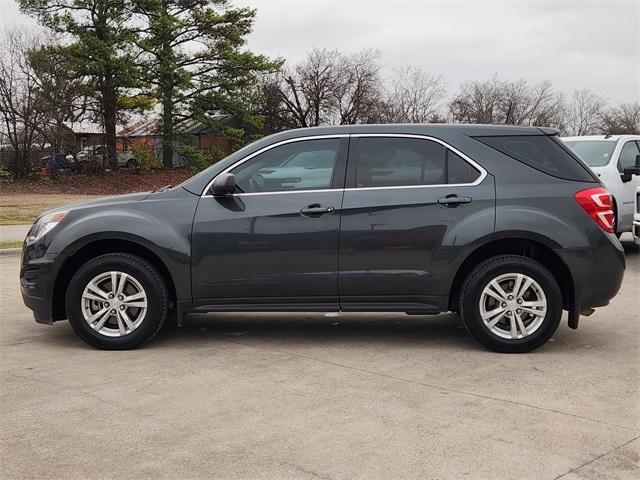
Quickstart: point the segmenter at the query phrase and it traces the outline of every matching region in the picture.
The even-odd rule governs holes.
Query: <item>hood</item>
[[[147,198],[151,192],[143,192],[139,193],[135,193],[100,197],[96,199],[60,206],[41,212],[40,216],[57,211],[70,211],[90,207],[96,207],[108,205],[113,205],[141,201]]]

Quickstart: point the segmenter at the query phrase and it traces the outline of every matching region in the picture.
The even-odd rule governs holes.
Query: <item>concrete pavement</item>
[[[488,352],[474,342],[453,315],[420,317],[397,314],[354,314],[326,317],[320,314],[221,314],[196,317],[183,329],[169,328],[143,349],[125,352],[94,351],[76,338],[66,321],[50,327],[36,324],[18,296],[18,257],[0,258],[0,368],[2,372],[0,398],[0,477],[9,478],[105,479],[110,478],[351,479],[355,478],[592,479],[637,479],[640,448],[640,255],[628,245],[628,269],[621,292],[609,306],[582,320],[578,331],[569,330],[564,320],[553,341],[533,354],[503,355]]]
[[[32,225],[0,225],[0,241],[20,241],[24,240],[31,226]]]

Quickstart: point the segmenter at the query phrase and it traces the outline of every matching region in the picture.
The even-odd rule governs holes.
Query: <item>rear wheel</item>
[[[138,347],[155,336],[162,326],[166,317],[168,305],[168,293],[163,280],[154,267],[141,258],[129,254],[111,253],[90,260],[75,273],[69,284],[66,297],[66,310],[72,327],[78,336],[94,347],[104,349],[128,349]]]
[[[548,341],[558,328],[562,312],[562,298],[559,285],[549,270],[541,264],[529,258],[515,255],[503,255],[486,260],[472,270],[462,287],[460,299],[460,313],[466,328],[480,343],[494,351],[508,353],[526,352],[536,349]]]

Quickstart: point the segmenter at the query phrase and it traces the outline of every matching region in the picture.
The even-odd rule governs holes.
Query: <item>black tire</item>
[[[476,266],[469,274],[462,286],[459,303],[459,310],[463,323],[470,334],[484,346],[494,351],[502,353],[522,353],[531,351],[543,345],[551,338],[558,328],[562,313],[562,297],[560,287],[551,272],[544,266],[538,262],[526,257],[514,255],[501,255],[489,259]],[[538,283],[544,293],[547,303],[547,311],[539,327],[529,335],[522,338],[512,339],[503,338],[492,332],[482,319],[480,309],[480,300],[484,289],[494,278],[509,273],[519,273],[527,275]]]
[[[161,276],[153,266],[143,259],[134,255],[122,253],[109,253],[92,259],[79,268],[72,277],[67,290],[65,303],[67,315],[71,325],[76,334],[87,343],[95,348],[111,350],[120,350],[136,348],[150,340],[159,332],[165,321],[169,303],[166,285]],[[88,283],[98,275],[111,271],[123,272],[134,278],[142,287],[147,298],[147,307],[146,312],[139,326],[128,333],[117,337],[106,336],[93,329],[86,321],[83,314],[82,298],[83,292]]]
[[[133,159],[129,159],[126,164],[127,169],[131,172],[136,172],[138,169],[138,165],[137,160]]]

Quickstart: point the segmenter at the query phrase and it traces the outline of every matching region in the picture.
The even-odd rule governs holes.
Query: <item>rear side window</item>
[[[544,135],[537,136],[505,136],[473,137],[477,140],[492,148],[546,174],[559,178],[576,181],[594,182],[594,178],[578,160],[574,158],[551,137]]]
[[[397,137],[360,137],[354,147],[353,157],[356,161],[355,183],[357,188],[403,186],[434,185],[441,185],[455,183],[472,183],[480,176],[480,172],[463,159],[437,142],[425,139]]]
[[[473,167],[461,157],[451,150],[447,150],[448,182],[450,184],[462,184],[473,183],[480,176],[480,172]]]

